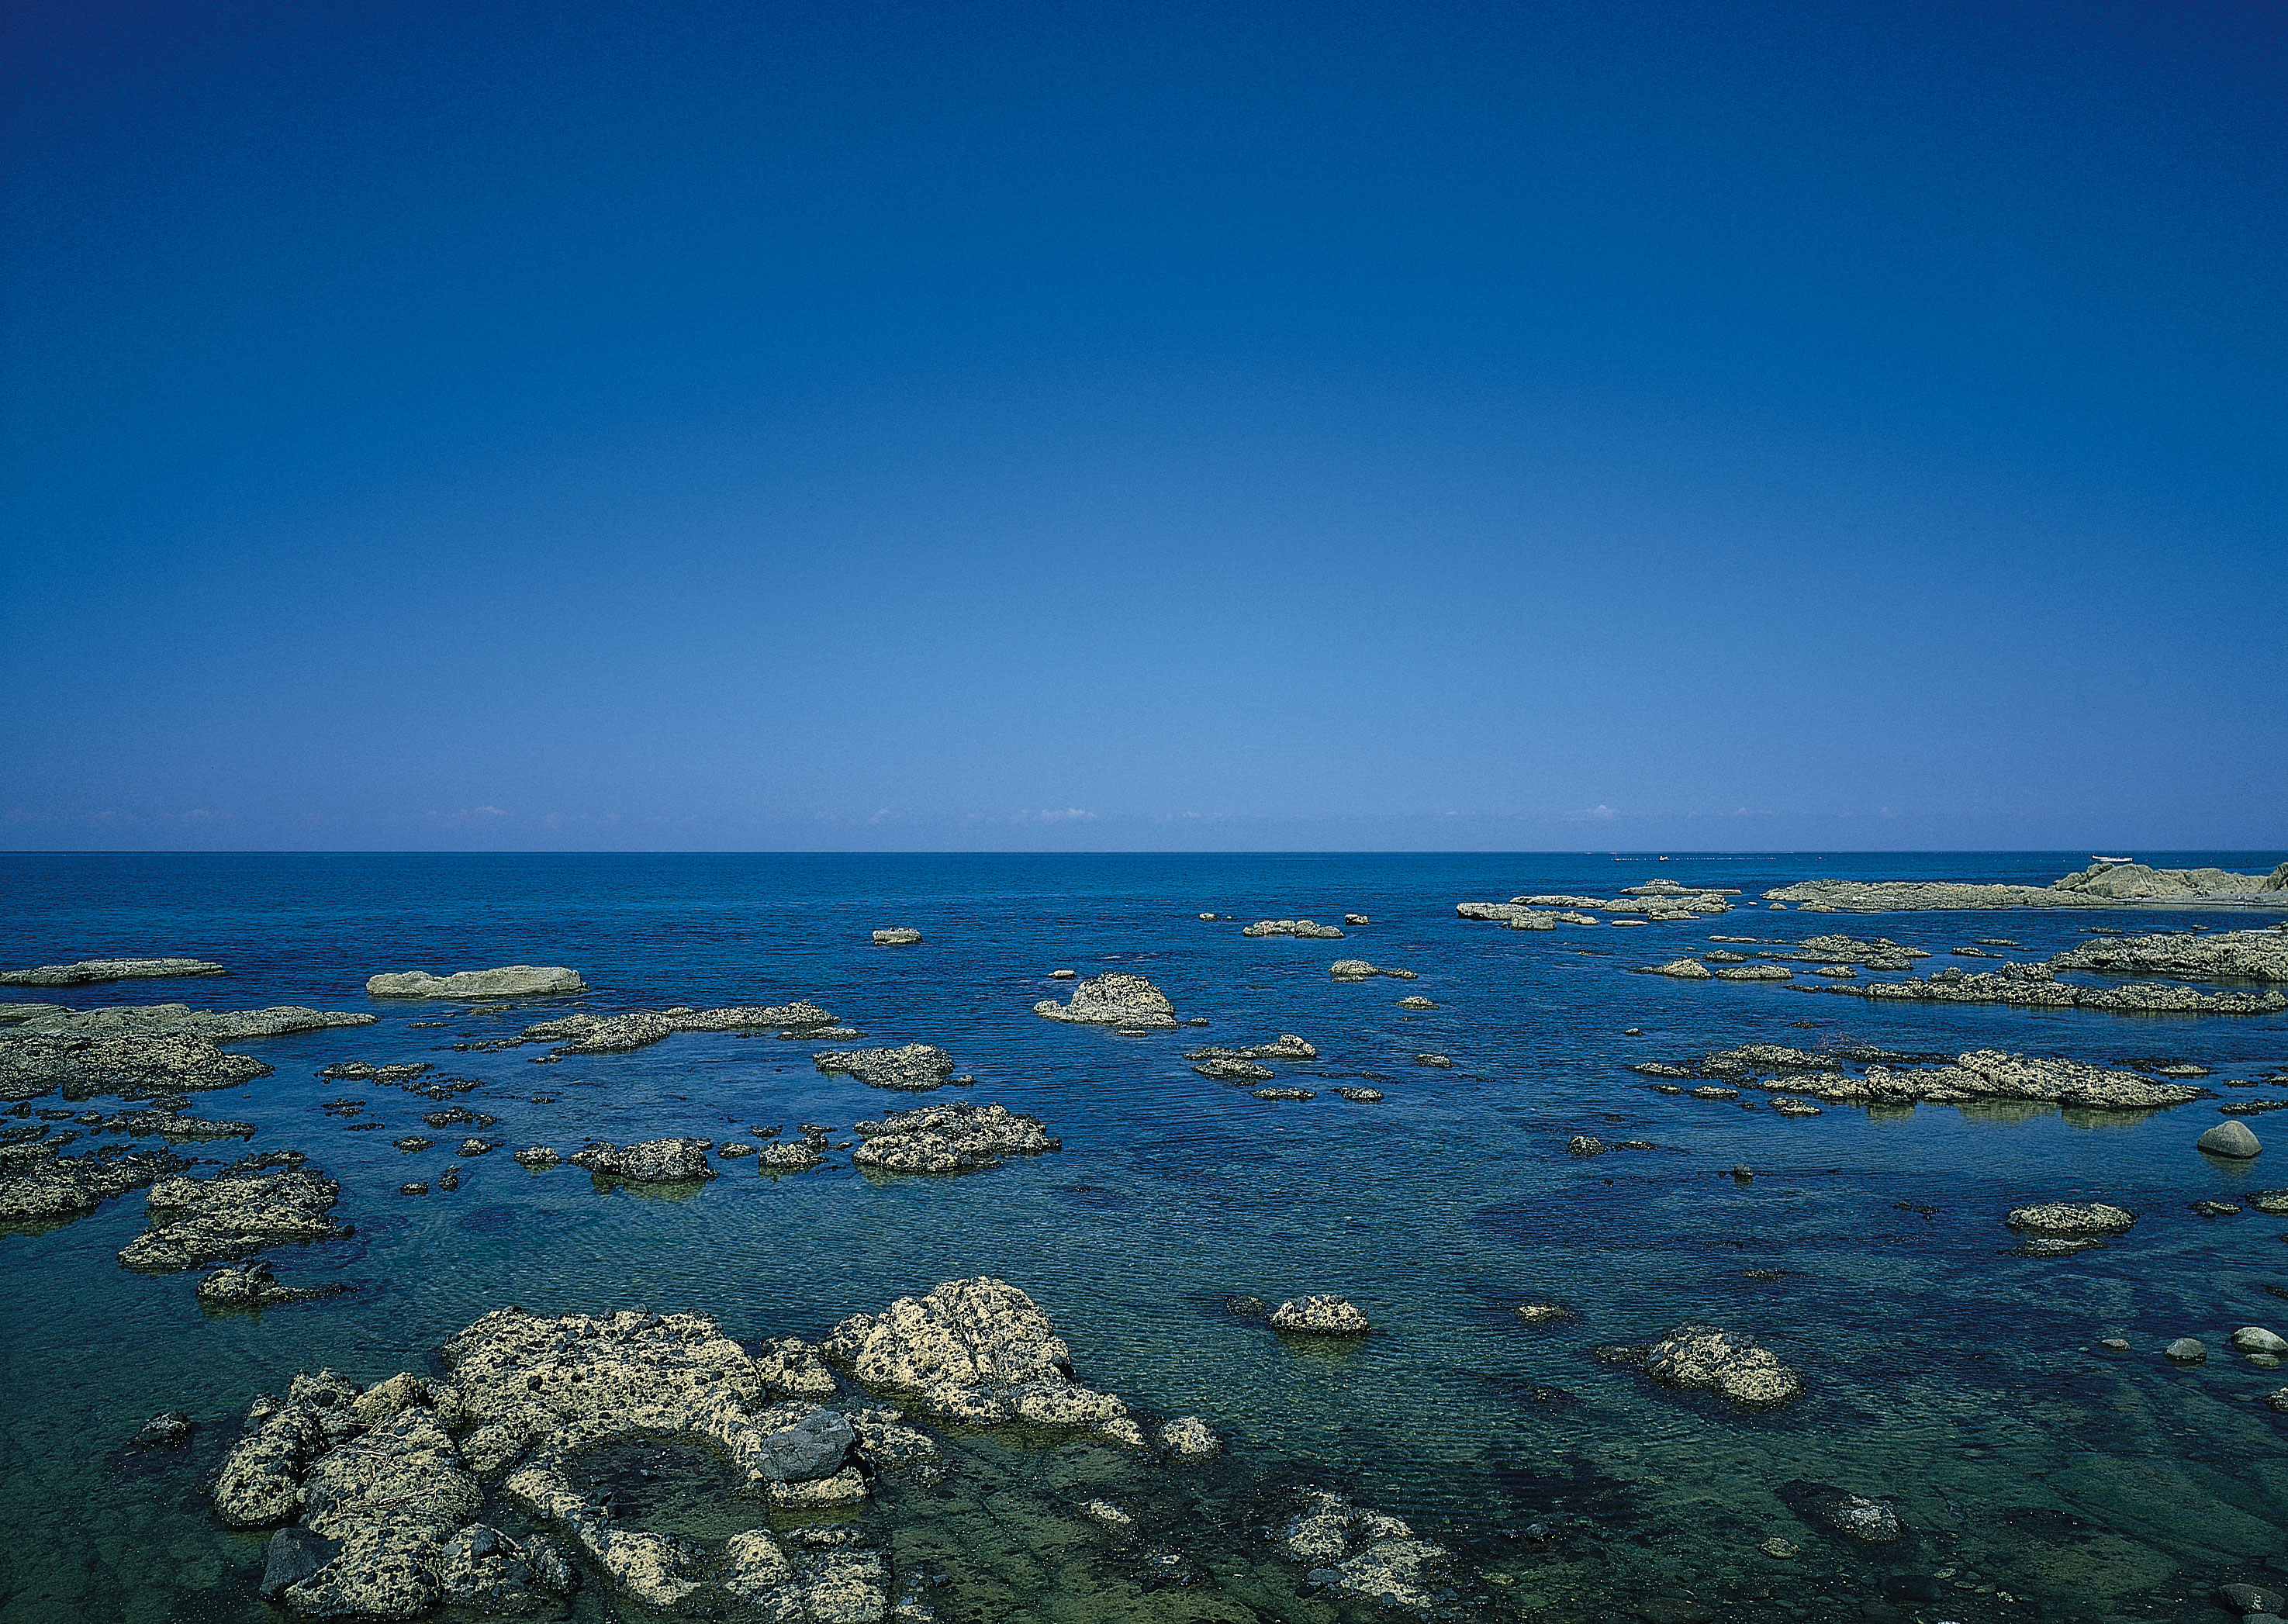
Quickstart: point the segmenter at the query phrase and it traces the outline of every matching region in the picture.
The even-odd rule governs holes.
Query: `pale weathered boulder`
[[[1775,1406],[1796,1397],[1804,1388],[1801,1376],[1750,1336],[1705,1326],[1684,1326],[1651,1345],[1646,1356],[1646,1369],[1656,1382],[1682,1388],[1711,1390],[1735,1403],[1755,1407]]]
[[[1035,1004],[1035,1013],[1052,1019],[1148,1029],[1169,1029],[1178,1025],[1170,999],[1148,978],[1126,971],[1111,971],[1077,982],[1069,1002],[1061,1004],[1051,999]]]
[[[1270,1323],[1275,1330],[1294,1334],[1323,1335],[1354,1335],[1365,1334],[1370,1327],[1366,1315],[1342,1296],[1314,1294],[1283,1303],[1270,1316]]]

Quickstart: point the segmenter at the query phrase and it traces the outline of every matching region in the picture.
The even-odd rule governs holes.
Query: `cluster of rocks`
[[[1665,879],[1627,889],[1611,898],[1553,894],[1515,897],[1506,903],[1466,902],[1456,905],[1457,915],[1464,919],[1498,923],[1515,930],[1550,931],[1561,923],[1595,924],[1598,919],[1577,910],[1594,908],[1613,914],[1634,916],[1616,923],[1664,923],[1687,920],[1729,911],[1729,899],[1740,894],[1736,889],[1689,887]]]
[[[1720,964],[1713,969],[1697,958],[1683,957],[1660,964],[1634,967],[1636,973],[1659,975],[1673,978],[1699,980],[1717,978],[1736,981],[1789,981],[1794,972],[1778,965],[1762,964]]]
[[[519,964],[481,970],[462,970],[441,976],[426,971],[381,972],[369,977],[365,986],[369,996],[379,998],[453,999],[566,995],[588,991],[587,984],[576,970],[566,967]]]
[[[1765,899],[1813,912],[1869,912],[2023,907],[2083,908],[2197,903],[2246,904],[2288,907],[2288,863],[2263,876],[2236,874],[2215,868],[2159,870],[2137,863],[2100,863],[2044,886],[1952,882],[1870,882],[1823,879],[1765,891]]]
[[[2134,1073],[1988,1050],[1963,1052],[1949,1065],[1906,1069],[1877,1063],[1860,1074],[1846,1070],[1845,1056],[1765,1043],[1709,1052],[1696,1068],[1648,1062],[1630,1068],[1644,1074],[1664,1078],[1715,1077],[1737,1086],[1804,1094],[1831,1103],[1860,1105],[1958,1104],[1982,1099],[2049,1103],[2062,1107],[2101,1111],[2149,1110],[2213,1097],[2210,1090],[2189,1084],[2152,1082]]]
[[[1080,1023],[1108,1025],[1124,1029],[1143,1031],[1172,1029],[1178,1025],[1170,999],[1146,978],[1125,971],[1111,971],[1076,982],[1069,1002],[1061,1004],[1052,999],[1036,1002],[1033,1012],[1045,1018]]]
[[[579,1583],[583,1558],[615,1591],[647,1607],[794,1620],[879,1620],[892,1614],[892,1564],[848,1529],[747,1530],[712,1544],[625,1524],[582,1472],[584,1453],[635,1440],[700,1446],[726,1462],[759,1511],[825,1511],[862,1503],[886,1472],[929,1467],[937,1442],[906,1420],[911,1411],[979,1426],[1016,1422],[1149,1449],[1152,1437],[1119,1399],[1076,1382],[1065,1345],[1037,1305],[1005,1281],[961,1280],[843,1322],[822,1346],[781,1338],[751,1355],[703,1316],[628,1313],[546,1319],[508,1309],[484,1317],[446,1344],[442,1380],[406,1373],[364,1390],[330,1372],[296,1377],[284,1399],[258,1398],[213,1488],[218,1517],[235,1528],[277,1526],[263,1594],[302,1617],[408,1618],[441,1605],[485,1612],[555,1611]],[[1158,1429],[1158,1447],[1173,1460],[1210,1459],[1219,1443],[1203,1420],[1184,1416]],[[481,1517],[496,1493],[550,1532],[515,1541]],[[840,1390],[826,1359],[904,1406],[831,1406]],[[897,1616],[926,1619],[909,1603]]]
[[[862,1141],[852,1156],[854,1165],[891,1172],[951,1174],[998,1166],[1004,1155],[1047,1153],[1061,1148],[1061,1140],[1047,1136],[1040,1119],[1012,1113],[998,1103],[983,1106],[963,1103],[888,1113],[879,1121],[858,1121],[854,1130]]]
[[[327,1240],[350,1232],[330,1216],[339,1197],[339,1184],[315,1169],[307,1168],[299,1153],[276,1152],[247,1158],[206,1179],[175,1174],[154,1182],[146,1196],[149,1226],[118,1252],[120,1262],[128,1268],[148,1272],[171,1271],[243,1257],[280,1246]]]
[[[1325,1590],[1363,1598],[1382,1605],[1428,1611],[1438,1596],[1437,1571],[1451,1558],[1449,1550],[1419,1539],[1402,1519],[1355,1505],[1335,1493],[1314,1489],[1299,1493],[1293,1514],[1275,1535],[1285,1554],[1306,1569],[1306,1584]]]
[[[933,1091],[950,1081],[963,1085],[973,1083],[973,1076],[954,1077],[955,1061],[948,1051],[935,1046],[916,1043],[895,1048],[820,1052],[813,1055],[813,1063],[821,1073],[848,1074],[872,1087],[893,1091],[918,1092]]]
[[[1341,960],[1330,966],[1330,974],[1339,980],[1361,981],[1378,976],[1406,980],[1418,979],[1417,973],[1409,970],[1377,966],[1365,960]]]
[[[257,1260],[242,1267],[226,1265],[211,1271],[197,1283],[195,1295],[201,1306],[218,1311],[256,1311],[298,1302],[318,1300],[342,1294],[348,1288],[339,1281],[305,1286],[288,1286],[278,1281],[269,1263]]]
[[[1317,1048],[1297,1034],[1285,1034],[1274,1042],[1237,1049],[1211,1045],[1188,1052],[1185,1057],[1196,1073],[1215,1081],[1249,1082],[1270,1081],[1276,1073],[1263,1061],[1306,1061],[1318,1058]]]
[[[1243,928],[1242,935],[1252,938],[1267,938],[1279,936],[1310,939],[1335,939],[1344,938],[1345,931],[1332,925],[1322,925],[1306,917],[1302,919],[1262,920]]]
[[[71,986],[112,982],[132,978],[156,978],[221,975],[228,972],[223,963],[186,957],[157,957],[89,960],[0,973],[0,986]]]
[[[242,1011],[194,1011],[180,1003],[67,1012],[16,1024],[0,1037],[0,1100],[23,1101],[60,1088],[69,1099],[107,1094],[128,1098],[165,1098],[195,1090],[232,1087],[270,1073],[271,1066],[249,1056],[225,1052],[220,1043],[374,1023],[370,1014],[319,1010],[287,1006]]]

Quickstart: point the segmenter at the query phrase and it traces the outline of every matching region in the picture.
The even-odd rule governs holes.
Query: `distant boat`
[[[2093,861],[2099,864],[2117,866],[2127,865],[2133,862],[2133,859],[2127,857],[2114,857],[2093,855]]]

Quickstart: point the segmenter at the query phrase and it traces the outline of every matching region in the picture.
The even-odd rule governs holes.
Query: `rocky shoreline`
[[[1765,891],[1764,899],[1812,912],[1872,912],[2014,908],[2109,908],[2201,906],[2288,908],[2288,863],[2264,875],[2240,875],[2216,868],[2184,870],[2155,869],[2142,864],[2100,864],[2042,886],[1961,882],[1934,882],[1816,880]]]

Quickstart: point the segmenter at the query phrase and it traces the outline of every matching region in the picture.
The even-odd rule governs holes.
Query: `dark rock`
[[[194,1426],[187,1414],[180,1411],[168,1411],[155,1416],[140,1429],[132,1440],[132,1446],[141,1449],[173,1449],[181,1447],[189,1442]]]
[[[278,1601],[289,1588],[319,1573],[341,1553],[342,1541],[325,1538],[306,1528],[281,1528],[273,1536],[268,1546],[263,1574],[258,1585],[258,1593],[265,1600]]]

